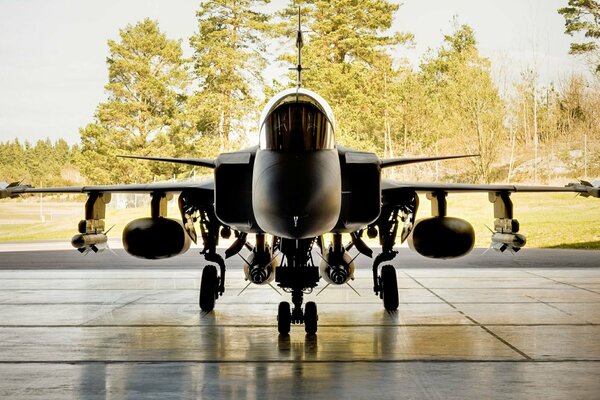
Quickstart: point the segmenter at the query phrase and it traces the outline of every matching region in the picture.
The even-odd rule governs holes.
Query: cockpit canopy
[[[260,148],[264,149],[294,152],[330,149],[335,148],[333,112],[327,103],[317,94],[305,89],[290,89],[281,93],[270,101],[265,108],[261,117],[260,130]]]

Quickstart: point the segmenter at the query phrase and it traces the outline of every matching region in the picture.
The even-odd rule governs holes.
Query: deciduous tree
[[[467,25],[456,25],[452,34],[445,36],[444,43],[435,56],[426,61],[421,67],[424,78],[430,90],[429,96],[435,103],[431,115],[442,119],[436,126],[440,138],[450,139],[455,143],[460,143],[464,151],[473,154],[480,154],[477,158],[470,159],[476,171],[470,178],[476,180],[490,181],[492,177],[492,167],[502,140],[504,112],[504,105],[490,74],[490,61],[479,55],[473,30]]]

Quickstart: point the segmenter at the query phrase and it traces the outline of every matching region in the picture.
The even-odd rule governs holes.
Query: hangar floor
[[[120,250],[84,257],[73,251],[0,252],[0,398],[38,399],[61,398],[205,398],[266,399],[299,398],[445,399],[488,398],[600,399],[600,252],[525,249],[514,257],[476,249],[473,255],[454,261],[427,260],[402,249],[396,260],[401,305],[397,313],[387,314],[371,290],[369,260],[359,257],[354,285],[360,296],[347,287],[326,289],[322,294],[305,296],[319,305],[319,334],[309,337],[296,325],[288,337],[277,335],[275,313],[281,297],[270,287],[250,287],[238,296],[245,285],[239,257],[230,264],[226,293],[212,313],[200,313],[197,304],[201,260],[195,251],[181,257],[153,263],[128,257]]]

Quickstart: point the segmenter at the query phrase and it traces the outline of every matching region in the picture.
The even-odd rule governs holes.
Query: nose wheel
[[[313,302],[307,302],[305,306],[304,319],[305,330],[307,334],[312,335],[316,334],[317,330],[317,323],[318,319],[317,308],[316,304]]]
[[[307,302],[303,311],[300,304],[296,304],[292,312],[290,309],[290,303],[286,302],[279,303],[277,319],[278,325],[278,332],[282,335],[288,335],[291,329],[291,324],[304,324],[306,333],[310,335],[316,334],[318,317],[316,304],[313,302]]]
[[[291,317],[290,304],[287,302],[280,302],[278,309],[278,314],[277,318],[278,324],[278,331],[281,335],[285,335],[289,334],[291,327]]]

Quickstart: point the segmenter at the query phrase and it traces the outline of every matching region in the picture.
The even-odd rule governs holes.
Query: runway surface
[[[82,256],[73,250],[53,251],[27,244],[0,248],[0,316],[0,397],[26,399],[75,398],[205,398],[266,399],[299,398],[445,399],[492,398],[600,399],[600,252],[592,251],[526,249],[514,256],[476,249],[472,255],[455,261],[429,260],[403,249],[393,263],[397,267],[400,304],[398,313],[388,314],[373,294],[369,259],[359,256],[354,285],[360,296],[347,287],[330,287],[321,294],[305,296],[305,301],[316,301],[319,308],[319,328],[317,336],[306,336],[302,326],[293,326],[290,336],[278,336],[276,326],[277,303],[290,300],[268,287],[252,286],[238,296],[245,285],[239,257],[229,263],[226,292],[212,313],[201,313],[197,306],[202,259],[194,250],[181,257],[157,262],[133,259],[120,250]]]

